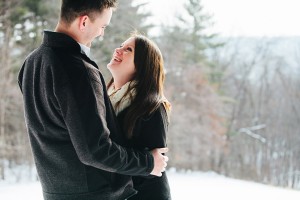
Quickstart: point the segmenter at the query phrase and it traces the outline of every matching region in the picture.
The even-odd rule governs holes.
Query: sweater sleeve
[[[153,158],[150,152],[146,151],[137,151],[133,149],[120,146],[110,139],[110,131],[107,126],[106,117],[107,112],[104,100],[104,87],[102,82],[99,78],[99,72],[94,66],[94,69],[88,69],[83,64],[71,63],[72,69],[56,69],[52,74],[54,82],[53,85],[55,98],[58,102],[58,106],[67,129],[72,143],[79,158],[82,163],[104,170],[129,175],[149,175],[154,166]]]
[[[162,148],[167,146],[166,140],[166,136],[168,125],[167,115],[165,109],[163,105],[161,105],[154,113],[149,116],[150,117],[140,119],[139,124],[138,130],[136,133],[135,139],[134,143],[138,146],[151,150],[155,148]]]

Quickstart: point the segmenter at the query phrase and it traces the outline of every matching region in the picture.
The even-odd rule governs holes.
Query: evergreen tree
[[[13,164],[28,163],[32,160],[25,128],[24,121],[23,107],[19,88],[16,80],[16,76],[26,55],[38,44],[40,43],[42,30],[45,26],[49,7],[48,5],[54,1],[47,1],[47,3],[40,0],[1,0],[0,3],[0,83],[0,156],[0,178],[5,179],[5,170],[8,162],[10,168]]]
[[[217,35],[211,34],[205,32],[211,24],[211,19],[212,19],[210,15],[204,13],[203,7],[201,4],[201,0],[189,0],[184,6],[187,13],[186,17],[183,15],[178,17],[182,23],[185,34],[186,46],[186,58],[189,63],[198,63],[206,59],[205,56],[205,50],[217,46],[214,44],[210,41]]]
[[[210,68],[206,55],[206,51],[218,47],[219,44],[213,42],[218,34],[212,34],[207,31],[210,28],[212,17],[206,14],[201,4],[201,0],[188,0],[184,5],[184,11],[177,17],[177,21],[175,25],[171,25],[163,26],[161,34],[159,38],[159,44],[165,59],[165,64],[167,71],[166,93],[173,106],[171,122],[169,130],[169,147],[173,150],[169,152],[170,160],[170,164],[180,168],[200,170],[209,170],[218,168],[219,158],[219,153],[223,147],[223,140],[222,138],[225,133],[225,129],[223,125],[222,104],[220,98],[209,81],[208,75],[210,72]]]

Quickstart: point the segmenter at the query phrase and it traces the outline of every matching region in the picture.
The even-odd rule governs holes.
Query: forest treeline
[[[174,24],[162,24],[157,27],[150,23],[151,11],[147,12],[147,4],[131,0],[121,0],[102,41],[95,41],[92,47],[92,57],[98,64],[106,79],[110,78],[106,65],[110,59],[114,48],[118,47],[129,35],[131,31],[136,30],[148,36],[157,43],[162,52],[165,61],[166,75],[165,93],[172,105],[171,121],[168,134],[169,166],[181,170],[192,170],[213,171],[231,177],[296,189],[300,189],[300,89],[300,40],[298,40],[298,49],[287,57],[273,52],[276,39],[268,40],[262,38],[260,42],[248,42],[240,46],[241,40],[234,38],[222,38],[216,33],[209,32],[214,17],[205,13],[200,0],[187,0],[184,6],[185,13],[174,17]],[[0,163],[0,179],[5,180],[13,175],[21,178],[21,174],[6,172],[19,166],[34,166],[24,120],[22,97],[17,82],[17,74],[26,56],[41,43],[43,29],[53,30],[57,22],[60,0],[0,0]],[[160,31],[153,35],[148,34],[154,28]],[[290,61],[298,68],[290,69]]]

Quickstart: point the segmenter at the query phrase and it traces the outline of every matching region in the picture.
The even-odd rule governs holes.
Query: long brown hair
[[[135,97],[130,101],[132,101],[125,116],[123,127],[127,134],[128,138],[132,137],[133,128],[137,120],[141,117],[147,116],[149,115],[159,108],[162,102],[168,114],[171,108],[171,105],[165,97],[164,95],[163,88],[165,77],[163,57],[157,45],[152,41],[146,37],[136,32],[135,32],[130,35],[135,39],[135,46],[134,63],[136,71],[133,78],[133,83],[135,84],[130,84],[127,92],[125,96],[130,93],[130,90],[135,89]],[[112,80],[108,86],[109,87],[113,80]]]

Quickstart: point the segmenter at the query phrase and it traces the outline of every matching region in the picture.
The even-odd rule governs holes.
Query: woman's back
[[[166,135],[168,127],[168,117],[165,109],[162,103],[161,106],[149,116],[139,118],[136,123],[133,130],[132,138],[127,139],[127,146],[132,147],[136,149],[146,149],[151,150],[155,148],[159,148],[166,147]],[[132,177],[135,189],[138,190],[138,194],[128,199],[130,200],[145,200],[149,199],[154,200],[167,200],[171,199],[170,189],[167,177],[166,172],[163,172],[161,177],[153,176],[149,176],[145,177],[137,176]],[[128,110],[128,108],[119,113],[118,118],[120,125],[122,126],[124,122],[124,119]]]

